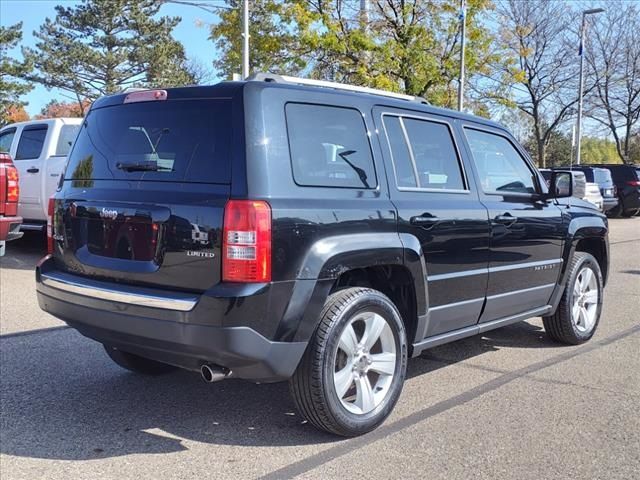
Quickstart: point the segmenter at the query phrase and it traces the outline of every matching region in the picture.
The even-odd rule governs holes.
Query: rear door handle
[[[421,227],[427,229],[433,228],[436,224],[440,222],[440,219],[434,216],[415,216],[410,218],[410,224]]]
[[[517,221],[517,217],[514,216],[508,213],[504,213],[506,214],[496,216],[495,219],[496,222],[504,225],[509,226],[513,224]]]
[[[31,173],[38,173],[39,171],[39,169],[35,167],[32,167],[26,170],[28,171],[26,172]]]

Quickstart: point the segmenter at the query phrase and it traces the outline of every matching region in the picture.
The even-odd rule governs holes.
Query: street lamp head
[[[603,8],[594,8],[596,9],[591,9],[583,11],[583,15],[586,15],[600,13],[605,11],[605,9]]]

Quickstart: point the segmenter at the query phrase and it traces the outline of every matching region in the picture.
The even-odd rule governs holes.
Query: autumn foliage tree
[[[40,113],[36,118],[51,118],[74,117],[82,117],[89,108],[92,103],[86,99],[80,103],[76,102],[61,102],[57,100],[53,100],[43,107]]]
[[[0,126],[13,123],[25,121],[29,120],[30,118],[23,105],[19,104],[14,104],[8,106],[0,118]]]

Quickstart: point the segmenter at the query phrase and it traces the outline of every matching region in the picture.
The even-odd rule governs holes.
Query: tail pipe
[[[200,369],[201,375],[204,381],[208,383],[212,383],[220,381],[224,379],[230,375],[231,371],[223,367],[213,364],[203,364]]]

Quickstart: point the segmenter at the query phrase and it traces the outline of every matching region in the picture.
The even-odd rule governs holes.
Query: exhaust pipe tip
[[[230,371],[216,365],[204,364],[200,368],[201,375],[203,379],[206,383],[212,383],[220,381],[224,379],[229,375]]]

